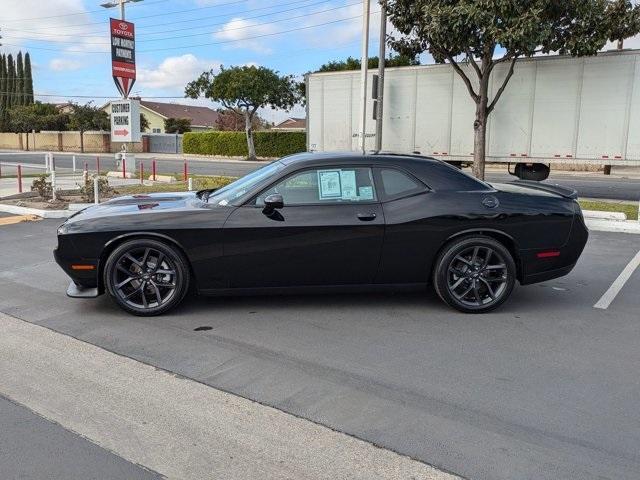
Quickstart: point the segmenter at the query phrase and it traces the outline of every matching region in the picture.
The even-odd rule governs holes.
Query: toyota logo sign
[[[128,24],[123,22],[119,23],[119,28],[126,31],[127,29],[128,31]]]

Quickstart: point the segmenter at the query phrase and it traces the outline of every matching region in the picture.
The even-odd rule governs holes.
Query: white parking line
[[[640,250],[631,261],[627,265],[610,287],[594,306],[594,308],[603,309],[607,309],[613,301],[637,268],[640,264]]]

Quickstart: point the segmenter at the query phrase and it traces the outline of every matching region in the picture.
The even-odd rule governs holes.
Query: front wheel
[[[433,279],[436,292],[443,301],[460,311],[467,313],[482,313],[490,311],[498,307],[508,299],[515,285],[516,271],[515,263],[508,249],[493,238],[482,236],[473,236],[455,240],[446,246],[438,257],[435,266]]]
[[[183,255],[175,249],[159,241],[148,239],[135,239],[126,242],[116,248],[108,258],[104,272],[104,280],[108,291],[113,300],[124,310],[135,315],[144,316],[150,316],[159,315],[173,308],[181,302],[188,290],[190,277],[187,262]]]

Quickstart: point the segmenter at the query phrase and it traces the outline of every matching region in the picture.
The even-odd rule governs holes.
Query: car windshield
[[[218,205],[225,206],[234,200],[244,195],[265,179],[282,169],[284,165],[278,161],[276,161],[254,171],[222,188],[213,192],[208,199],[209,203],[214,203]]]

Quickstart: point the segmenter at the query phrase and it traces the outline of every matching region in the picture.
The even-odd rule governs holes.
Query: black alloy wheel
[[[490,237],[478,236],[476,237],[466,237],[455,241],[444,248],[437,261],[434,273],[434,283],[436,291],[442,300],[458,310],[468,313],[481,313],[490,311],[501,305],[510,295],[514,287],[516,273],[515,264],[510,253],[501,243]]]
[[[189,272],[186,261],[181,253],[175,249],[159,241],[147,239],[138,239],[125,242],[114,250],[107,261],[104,280],[110,295],[121,308],[136,315],[145,316],[159,315],[169,310],[182,301],[188,289],[189,283]]]

